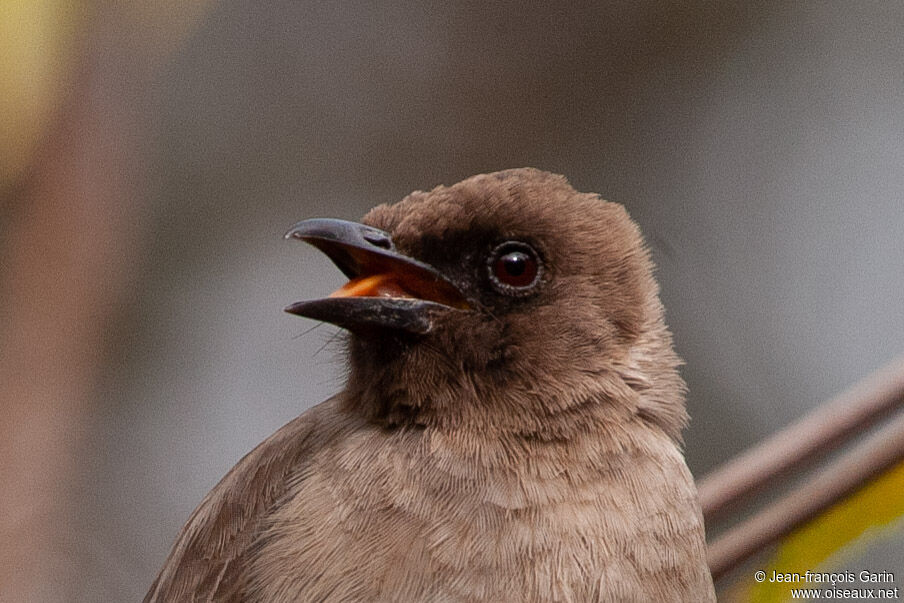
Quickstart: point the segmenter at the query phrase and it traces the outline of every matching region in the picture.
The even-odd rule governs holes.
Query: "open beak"
[[[469,309],[468,301],[460,290],[431,266],[397,252],[388,233],[363,224],[335,219],[310,219],[298,223],[284,236],[304,241],[323,251],[349,279],[348,283],[326,298],[295,303],[285,308],[286,312],[335,324],[354,332],[381,329],[399,330],[419,334],[430,332],[435,317],[452,309]]]

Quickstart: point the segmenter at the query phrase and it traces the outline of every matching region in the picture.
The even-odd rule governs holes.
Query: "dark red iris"
[[[505,288],[522,289],[528,288],[535,284],[540,268],[539,262],[536,254],[530,246],[520,243],[508,243],[499,246],[494,252],[490,265],[493,279],[497,284]]]

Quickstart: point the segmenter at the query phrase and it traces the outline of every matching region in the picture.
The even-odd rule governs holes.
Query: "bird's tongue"
[[[353,279],[340,288],[328,297],[414,297],[398,283],[396,275],[390,274],[377,274]]]
[[[468,309],[469,305],[462,297],[452,295],[437,282],[420,279],[410,274],[402,275],[391,272],[386,272],[354,278],[330,295],[331,298],[372,297],[410,298],[436,302],[462,309]]]

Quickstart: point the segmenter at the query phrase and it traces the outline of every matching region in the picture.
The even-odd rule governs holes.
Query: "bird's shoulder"
[[[241,598],[245,569],[256,538],[264,527],[266,518],[277,508],[296,476],[302,472],[316,450],[348,421],[348,415],[339,410],[339,395],[310,409],[281,428],[241,459],[204,498],[183,527],[165,563],[145,598],[145,603],[162,601],[203,600],[229,601]]]

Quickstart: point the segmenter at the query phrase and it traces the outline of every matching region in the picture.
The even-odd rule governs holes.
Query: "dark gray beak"
[[[310,219],[298,223],[284,236],[304,241],[323,251],[351,281],[327,298],[295,303],[285,308],[286,312],[335,324],[353,332],[392,330],[418,334],[430,332],[436,317],[449,311],[469,309],[469,305],[463,293],[432,266],[397,252],[388,233],[363,224],[335,219]]]

